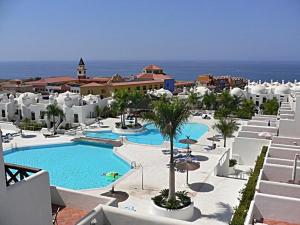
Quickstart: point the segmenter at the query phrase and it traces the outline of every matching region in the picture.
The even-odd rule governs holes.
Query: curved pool
[[[14,149],[9,150],[4,152],[4,160],[5,162],[43,169],[49,172],[51,186],[52,185],[63,187],[77,190],[99,188],[107,186],[116,180],[111,177],[102,176],[103,173],[111,172],[112,171],[117,172],[122,176],[130,170],[130,165],[113,153],[112,147],[110,146],[99,144],[89,144],[81,142],[76,143],[47,145]]]
[[[126,136],[129,141],[132,142],[140,144],[156,145],[160,145],[163,143],[164,139],[157,128],[156,128],[154,124],[147,124],[146,126],[145,124],[146,131],[141,133],[135,134],[127,134],[121,136],[125,136]],[[178,140],[186,138],[186,136],[191,136],[189,137],[196,140],[198,139],[208,131],[208,126],[203,124],[197,123],[186,123],[182,128],[181,133],[176,139],[174,143],[176,147],[184,148],[187,145],[179,143]],[[111,131],[88,131],[84,133],[87,137],[100,138],[117,139],[122,135],[115,133]]]

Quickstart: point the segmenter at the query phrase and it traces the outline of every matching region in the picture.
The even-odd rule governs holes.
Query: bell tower
[[[86,76],[86,71],[87,69],[85,68],[85,64],[82,58],[81,57],[77,68],[77,75],[78,79],[84,79],[88,78]]]

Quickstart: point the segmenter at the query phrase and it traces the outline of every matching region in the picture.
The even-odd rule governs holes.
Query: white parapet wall
[[[263,167],[262,181],[263,180],[279,182],[282,182],[286,183],[293,178],[292,177],[293,168],[292,166],[280,165],[271,164],[265,163]],[[298,167],[297,169],[295,182],[299,182],[300,180],[300,168]]]
[[[299,223],[300,219],[300,215],[299,211],[300,207],[300,199],[293,198],[280,196],[270,195],[268,194],[256,193],[253,202],[252,202],[248,212],[247,217],[245,221],[245,225],[252,224],[253,218],[258,219],[262,218],[291,223]]]
[[[114,198],[110,198],[105,196],[97,196],[77,191],[72,190],[59,187],[52,186],[50,187],[51,193],[51,202],[54,204],[64,206],[72,207],[81,209],[86,211],[90,211],[100,204],[103,205],[109,205],[116,206],[116,201]]]
[[[49,174],[45,171],[40,171],[28,177],[23,180],[9,186],[5,189],[0,191],[0,224],[15,225],[42,225],[52,225],[51,204],[50,192],[49,183]]]
[[[300,185],[283,183],[268,181],[263,181],[263,180],[259,182],[258,187],[258,192],[268,194],[282,196],[296,198],[300,199]]]
[[[269,149],[269,157],[273,158],[284,159],[290,160],[294,160],[296,154],[300,154],[300,149],[287,148],[271,147]]]
[[[263,146],[269,146],[270,142],[270,140],[240,137],[236,137],[233,142],[232,145],[232,157],[238,159],[238,163],[241,164],[245,165],[252,166],[254,165],[256,160],[260,153]]]
[[[267,127],[269,126],[264,127],[262,126],[253,126],[245,125],[247,126],[242,126],[241,129],[241,131],[259,132],[268,132],[272,134],[277,134],[277,128],[273,127]]]
[[[288,137],[280,136],[276,136],[278,137],[273,137],[272,145],[273,144],[289,145],[296,146],[300,147],[300,138],[295,138],[292,136]]]
[[[91,212],[85,217],[76,224],[79,225],[108,225],[106,224],[115,225],[188,225],[191,223],[164,217],[156,216],[147,214],[143,214],[109,206],[103,206],[99,205]]]

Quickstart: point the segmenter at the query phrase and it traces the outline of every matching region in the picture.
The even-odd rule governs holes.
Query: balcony
[[[42,170],[40,169],[28,167],[23,166],[9,163],[5,163],[6,185],[6,186],[10,186],[18,182],[23,180],[28,177],[32,174],[33,174],[38,172]]]

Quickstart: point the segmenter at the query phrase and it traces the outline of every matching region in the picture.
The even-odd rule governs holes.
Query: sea
[[[269,61],[258,62],[246,61],[176,61],[139,60],[131,61],[121,61],[115,60],[113,61],[85,60],[88,76],[111,76],[115,74],[119,74],[125,76],[133,75],[141,72],[144,67],[150,64],[155,64],[163,68],[165,73],[172,75],[177,80],[195,80],[198,75],[204,74],[241,76],[250,80],[275,81],[292,81],[296,80],[300,81],[300,61],[289,62]],[[10,61],[8,62],[0,62],[0,79],[20,79],[32,77],[63,76],[63,75],[76,76],[76,68],[79,61]]]

